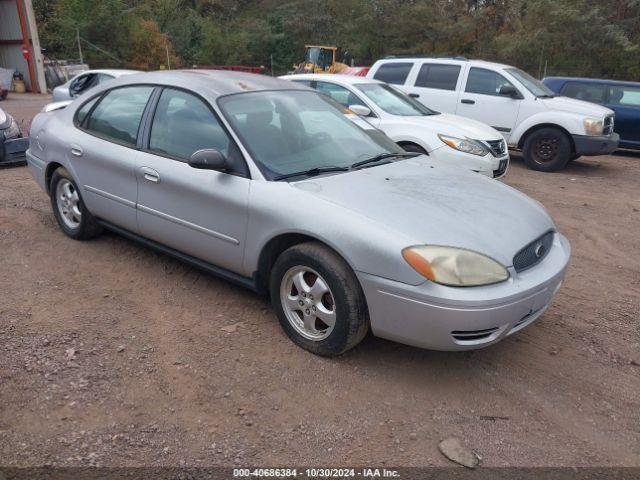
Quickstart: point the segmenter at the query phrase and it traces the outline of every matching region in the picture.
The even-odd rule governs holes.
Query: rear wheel
[[[291,247],[279,256],[272,270],[270,280],[270,289],[271,299],[282,327],[291,340],[302,348],[322,356],[336,356],[354,347],[363,339],[369,328],[369,319],[363,292],[355,275],[346,263],[334,252],[320,243],[308,242]]]
[[[542,128],[529,135],[524,142],[523,151],[525,163],[532,169],[545,172],[551,172],[559,170],[565,167],[570,158],[571,152],[571,144],[566,134],[559,130],[554,128]]]
[[[79,190],[76,183],[66,169],[61,167],[53,172],[50,184],[50,198],[54,215],[60,227],[66,235],[74,239],[81,240],[91,239],[101,233],[102,229],[95,218],[88,210],[84,204]]]

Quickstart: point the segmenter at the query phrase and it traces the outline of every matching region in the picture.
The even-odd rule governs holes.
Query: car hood
[[[610,109],[597,104],[562,96],[556,96],[558,97],[546,98],[542,98],[540,99],[547,108],[551,110],[556,110],[588,116],[598,118],[615,113]]]
[[[403,119],[406,118],[406,122],[415,126],[430,128],[435,134],[441,134],[453,136],[460,138],[467,138],[479,140],[498,140],[503,138],[501,134],[493,128],[481,122],[456,115],[441,113],[442,114],[418,117],[398,117]]]
[[[540,204],[518,191],[495,180],[458,168],[425,156],[421,156],[380,166],[292,183],[292,187],[300,189],[313,196],[370,219],[380,228],[394,231],[406,238],[408,246],[415,244],[443,245],[469,249],[486,254],[507,266],[511,266],[514,254],[547,231],[555,228],[551,218]]]

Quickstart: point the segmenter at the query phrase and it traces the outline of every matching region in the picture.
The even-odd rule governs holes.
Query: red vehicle
[[[219,70],[237,71],[242,72],[259,74],[263,74],[265,70],[265,66],[254,66],[232,65],[217,66],[201,65],[197,65],[193,67],[196,69]]]

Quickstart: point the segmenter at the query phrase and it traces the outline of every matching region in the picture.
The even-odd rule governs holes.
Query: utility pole
[[[271,54],[270,57],[271,74],[272,78],[274,75],[273,58],[273,54]]]
[[[166,51],[167,63],[168,70],[171,70],[170,56],[169,54],[168,43],[166,43],[165,46]]]
[[[80,62],[82,65],[84,63],[83,58],[82,50],[81,45],[80,37],[79,32],[79,28],[76,28],[76,39],[77,41],[79,54]]]

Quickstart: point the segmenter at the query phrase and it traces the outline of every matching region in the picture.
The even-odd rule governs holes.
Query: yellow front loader
[[[347,64],[336,61],[337,47],[333,46],[305,45],[306,51],[305,60],[298,65],[294,65],[294,73],[339,73],[348,68]]]

